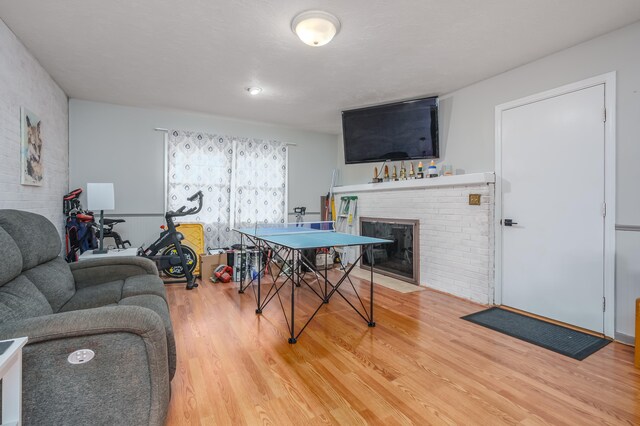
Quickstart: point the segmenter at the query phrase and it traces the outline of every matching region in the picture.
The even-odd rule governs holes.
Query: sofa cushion
[[[0,210],[0,226],[11,236],[18,247],[21,253],[23,261],[22,270],[30,269],[39,264],[44,263],[55,258],[60,254],[61,248],[61,239],[54,225],[47,219],[40,215],[28,212],[15,210]]]
[[[42,293],[48,301],[54,312],[58,312],[61,308],[66,303],[74,296],[75,288],[74,280],[68,265],[62,258],[56,257],[55,259],[25,271],[24,275],[28,277]]]
[[[176,370],[176,347],[169,310],[166,301],[161,297],[154,295],[140,295],[123,298],[118,305],[135,306],[144,307],[152,310],[157,313],[161,317],[165,327],[167,340],[167,344],[169,367],[169,376],[171,380],[173,378]]]
[[[166,293],[163,281],[156,275],[146,274],[148,275],[137,275],[126,278],[124,284],[122,292],[122,298],[140,295],[155,295],[161,297],[166,301]]]
[[[0,324],[7,322],[15,321],[33,317],[52,314],[53,310],[45,297],[29,279],[23,275],[20,276],[0,287]]]
[[[13,239],[4,229],[0,227],[0,259],[3,259],[0,263],[0,286],[3,285],[17,277],[21,272],[23,263],[22,256],[18,247]]]
[[[117,280],[97,285],[78,289],[68,302],[62,306],[59,312],[66,312],[75,310],[95,308],[109,305],[116,304],[120,301],[122,293],[123,280]]]

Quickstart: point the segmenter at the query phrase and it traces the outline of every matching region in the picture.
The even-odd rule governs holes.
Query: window
[[[210,248],[230,246],[238,241],[232,227],[251,226],[257,223],[283,223],[286,219],[287,197],[287,145],[280,142],[246,138],[235,138],[196,132],[171,130],[168,137],[168,168],[167,205],[169,210],[174,210],[185,204],[187,198],[200,189],[204,194],[203,209],[197,215],[180,218],[184,222],[200,222],[204,224],[206,246]]]

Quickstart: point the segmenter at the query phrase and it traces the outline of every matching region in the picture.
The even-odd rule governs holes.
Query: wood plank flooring
[[[614,342],[583,361],[577,361],[460,319],[464,315],[481,310],[483,306],[430,290],[404,294],[376,285],[375,306],[376,327],[371,328],[338,296],[322,308],[295,345],[288,345],[286,323],[277,298],[258,316],[253,291],[238,295],[237,284],[203,283],[192,292],[179,285],[166,286],[177,344],[178,367],[172,386],[172,395],[167,425],[234,425],[407,424],[488,425],[509,424],[538,425],[640,424],[640,370],[634,368],[633,348]],[[319,301],[308,288],[301,287],[295,291],[301,307],[296,323],[313,312]],[[368,295],[368,285],[354,277],[354,286]],[[350,294],[354,292],[346,284],[343,292]]]

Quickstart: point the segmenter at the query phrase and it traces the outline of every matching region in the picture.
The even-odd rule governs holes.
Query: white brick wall
[[[396,219],[420,220],[420,284],[432,288],[484,304],[493,303],[494,275],[493,209],[494,203],[494,184],[481,184],[413,189],[346,193],[336,195],[358,195],[357,216]],[[469,193],[481,194],[481,206],[472,206],[468,204]]]
[[[0,19],[0,208],[27,210],[44,215],[54,223],[62,235],[63,231],[62,196],[68,191],[68,103],[67,96],[4,23]],[[20,107],[26,107],[38,116],[42,122],[44,182],[40,187],[20,185]]]

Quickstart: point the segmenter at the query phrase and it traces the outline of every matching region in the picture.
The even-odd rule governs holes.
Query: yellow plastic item
[[[178,232],[182,233],[184,237],[183,244],[187,245],[193,249],[196,253],[196,267],[194,271],[194,276],[201,276],[201,266],[199,261],[200,255],[205,253],[205,248],[204,229],[202,223],[179,223],[180,226],[177,229]]]
[[[332,219],[335,223],[337,217],[337,213],[335,207],[335,199],[333,195],[332,194],[330,202],[331,206],[331,221]]]

